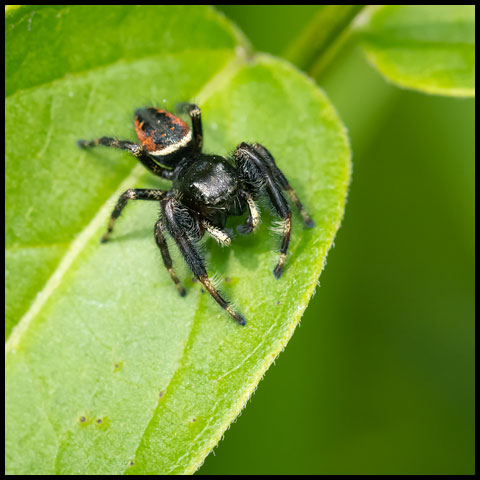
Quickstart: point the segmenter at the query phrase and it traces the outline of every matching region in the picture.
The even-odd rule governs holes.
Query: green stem
[[[322,72],[338,50],[339,44],[343,44],[343,40],[348,36],[348,28],[354,19],[366,5],[327,5],[322,7],[296,40],[286,50],[284,56],[298,67],[308,73],[315,78]]]

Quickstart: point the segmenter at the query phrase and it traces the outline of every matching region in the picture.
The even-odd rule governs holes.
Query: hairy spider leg
[[[246,321],[244,317],[233,309],[228,301],[222,297],[208,276],[204,261],[197,247],[193,238],[193,234],[186,229],[185,225],[193,222],[193,218],[187,219],[188,210],[181,205],[182,204],[173,198],[168,198],[161,202],[162,213],[167,229],[173,238],[177,245],[188,266],[195,276],[204,286],[217,303],[240,325],[245,325]]]
[[[292,201],[296,206],[303,219],[304,225],[308,228],[314,227],[315,223],[305,209],[299,198],[293,189],[289,184],[288,181],[276,164],[273,157],[266,147],[255,142],[252,146],[270,168],[270,169],[282,187],[286,190]]]
[[[176,107],[180,113],[188,113],[191,119],[192,123],[193,134],[196,148],[198,152],[201,152],[203,144],[203,133],[201,115],[201,109],[197,105],[184,102],[182,103],[178,103]]]
[[[120,215],[129,200],[144,200],[159,201],[167,192],[162,190],[148,189],[129,189],[120,196],[114,209],[112,212],[107,231],[101,239],[101,243],[107,242],[112,232],[116,220]]]
[[[292,225],[291,213],[288,204],[281,191],[275,184],[271,178],[267,177],[266,182],[266,190],[272,204],[281,218],[283,219],[277,231],[282,235],[282,241],[280,251],[280,256],[277,264],[273,271],[275,278],[279,279],[283,272],[289,245]]]
[[[249,211],[249,215],[246,220],[244,224],[237,227],[237,230],[239,233],[244,235],[249,234],[255,231],[260,222],[260,216],[258,208],[252,195],[246,192],[243,192],[243,196],[245,197]]]
[[[244,182],[254,191],[265,190],[269,198],[272,205],[282,220],[279,228],[279,232],[282,236],[282,241],[280,251],[280,256],[277,264],[273,271],[274,276],[278,279],[282,275],[289,245],[292,224],[290,208],[282,192],[282,186],[277,179],[269,166],[269,162],[258,153],[253,146],[243,142],[235,149],[235,156],[236,164],[240,167],[240,171],[244,178]]]
[[[173,268],[172,262],[167,243],[162,231],[163,229],[163,224],[160,218],[155,225],[154,229],[154,233],[156,241],[161,253],[164,264],[169,273],[171,278],[175,284],[181,296],[186,296],[186,291],[182,284],[179,280]]]
[[[228,233],[223,230],[213,226],[207,221],[203,219],[202,225],[209,234],[213,238],[222,246],[229,246],[231,242],[231,238]]]
[[[90,141],[82,140],[78,140],[77,144],[82,148],[85,148],[97,146],[103,146],[128,151],[133,155],[150,171],[156,175],[166,179],[173,179],[173,170],[169,170],[157,164],[153,159],[149,157],[147,153],[142,146],[129,141],[123,141],[109,137],[102,137]]]

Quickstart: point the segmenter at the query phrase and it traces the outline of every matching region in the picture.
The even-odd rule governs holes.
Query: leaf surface
[[[369,61],[389,80],[400,86],[434,94],[457,96],[475,96],[475,5],[387,5],[379,8],[373,13],[367,25],[363,29],[363,42]]]
[[[345,130],[324,94],[315,85],[287,63],[264,55],[245,57],[246,42],[239,33],[211,9],[200,7],[23,7],[7,12],[7,46],[13,42],[20,53],[28,51],[29,76],[22,60],[16,57],[7,63],[19,71],[8,75],[6,105],[6,267],[8,324],[6,350],[6,472],[13,474],[98,474],[193,473],[243,407],[268,367],[287,343],[314,290],[326,256],[341,221],[350,172],[350,150]],[[271,274],[278,255],[279,238],[268,234],[273,218],[266,204],[262,206],[263,223],[255,235],[235,237],[230,248],[221,248],[210,239],[203,244],[209,271],[223,276],[222,289],[249,321],[245,328],[237,326],[195,282],[170,240],[174,266],[189,292],[185,298],[179,297],[165,269],[153,237],[153,226],[158,217],[158,206],[149,202],[130,202],[117,223],[112,241],[104,245],[99,242],[117,197],[128,187],[170,188],[168,183],[154,178],[125,153],[108,149],[78,150],[75,140],[108,135],[134,140],[132,113],[139,106],[153,104],[171,108],[177,101],[194,100],[202,106],[206,151],[227,155],[242,141],[259,141],[267,146],[317,223],[314,229],[304,230],[296,212],[286,271],[278,282]],[[84,41],[102,12],[106,29],[97,29],[88,48],[100,55],[88,62],[81,56],[66,63],[67,51],[51,56],[56,47],[77,45],[68,35]],[[112,33],[125,51],[120,53],[109,45]],[[41,61],[46,55],[55,64],[49,71]],[[231,219],[231,227],[244,219]]]

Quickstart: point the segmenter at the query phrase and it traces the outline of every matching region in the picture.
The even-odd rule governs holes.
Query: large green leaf
[[[6,472],[21,474],[52,474],[186,473],[195,471],[242,408],[269,366],[287,343],[312,294],[342,216],[350,169],[348,138],[333,108],[318,87],[287,63],[262,55],[245,57],[246,42],[222,17],[205,7],[50,7],[15,8],[6,14],[7,65],[6,130],[6,310],[8,315],[6,353]],[[170,106],[181,100],[197,100],[203,110],[206,150],[227,155],[240,141],[259,141],[267,145],[316,221],[316,227],[305,231],[296,213],[285,276],[277,281],[272,275],[279,239],[268,234],[272,218],[268,208],[263,208],[263,224],[255,235],[235,238],[231,247],[223,249],[210,240],[205,243],[209,272],[223,275],[222,288],[248,319],[247,327],[237,326],[191,278],[172,243],[173,260],[189,294],[180,298],[163,266],[152,232],[159,211],[155,204],[133,201],[117,223],[111,243],[98,244],[116,199],[127,187],[169,188],[167,183],[152,177],[125,153],[103,149],[80,151],[75,140],[111,134],[133,140],[132,113],[137,106],[151,103]]]
[[[370,62],[388,79],[401,86],[435,94],[458,96],[475,96],[475,5],[387,5],[376,10],[363,30],[364,45]]]

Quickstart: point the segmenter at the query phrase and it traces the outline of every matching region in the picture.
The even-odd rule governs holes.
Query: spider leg
[[[148,200],[159,201],[167,192],[162,190],[146,189],[129,189],[120,196],[114,209],[112,212],[107,231],[103,236],[101,240],[101,243],[107,242],[113,230],[113,228],[116,220],[120,215],[129,200]]]
[[[87,148],[97,146],[103,146],[128,151],[133,155],[150,171],[156,175],[166,179],[173,179],[173,171],[159,165],[150,158],[143,148],[139,145],[129,141],[123,141],[109,137],[102,137],[90,141],[82,140],[77,141],[78,146],[82,148]]]
[[[237,227],[237,231],[241,234],[249,234],[255,231],[258,226],[260,222],[260,216],[257,205],[254,200],[253,196],[246,192],[245,191],[244,196],[246,200],[249,211],[249,215],[246,220],[244,225]]]
[[[179,280],[174,270],[171,258],[169,252],[168,246],[162,231],[163,227],[162,221],[160,218],[155,225],[154,230],[155,239],[158,246],[161,252],[162,257],[164,264],[167,269],[181,296],[186,296],[186,291],[182,284]]]
[[[190,117],[192,122],[193,134],[197,151],[199,152],[202,150],[203,142],[203,136],[201,116],[201,110],[197,105],[184,102],[182,103],[178,103],[176,107],[180,113],[188,113]]]
[[[274,275],[277,280],[282,275],[287,254],[290,238],[292,222],[290,209],[287,202],[282,193],[270,179],[267,179],[266,184],[266,189],[272,204],[281,218],[282,218],[281,223],[276,231],[282,235],[282,241],[280,251],[280,256],[277,264],[273,271]]]
[[[207,230],[211,237],[215,239],[220,245],[225,246],[229,246],[231,242],[231,237],[223,230],[213,226],[208,221],[204,220],[201,222],[202,224],[206,231]]]
[[[292,223],[291,216],[291,212],[287,202],[282,192],[282,185],[271,168],[270,159],[265,158],[251,145],[242,142],[235,150],[235,159],[236,163],[239,168],[245,184],[253,192],[259,192],[263,190],[266,192],[272,205],[282,220],[278,230],[282,235],[282,240],[279,260],[273,272],[277,279],[282,275],[290,241],[291,227]]]
[[[273,157],[266,147],[255,142],[252,147],[269,166],[272,172],[282,187],[288,194],[293,203],[295,204],[298,210],[301,215],[305,225],[308,229],[314,227],[314,222],[306,210],[295,192],[288,182],[288,181],[276,164]]]
[[[167,228],[177,245],[188,266],[196,277],[204,286],[217,303],[240,325],[245,325],[246,321],[244,317],[233,309],[228,301],[222,297],[208,276],[204,261],[195,243],[197,236],[186,228],[191,228],[194,220],[187,209],[183,207],[179,201],[172,198],[168,198],[161,202],[162,214]]]

